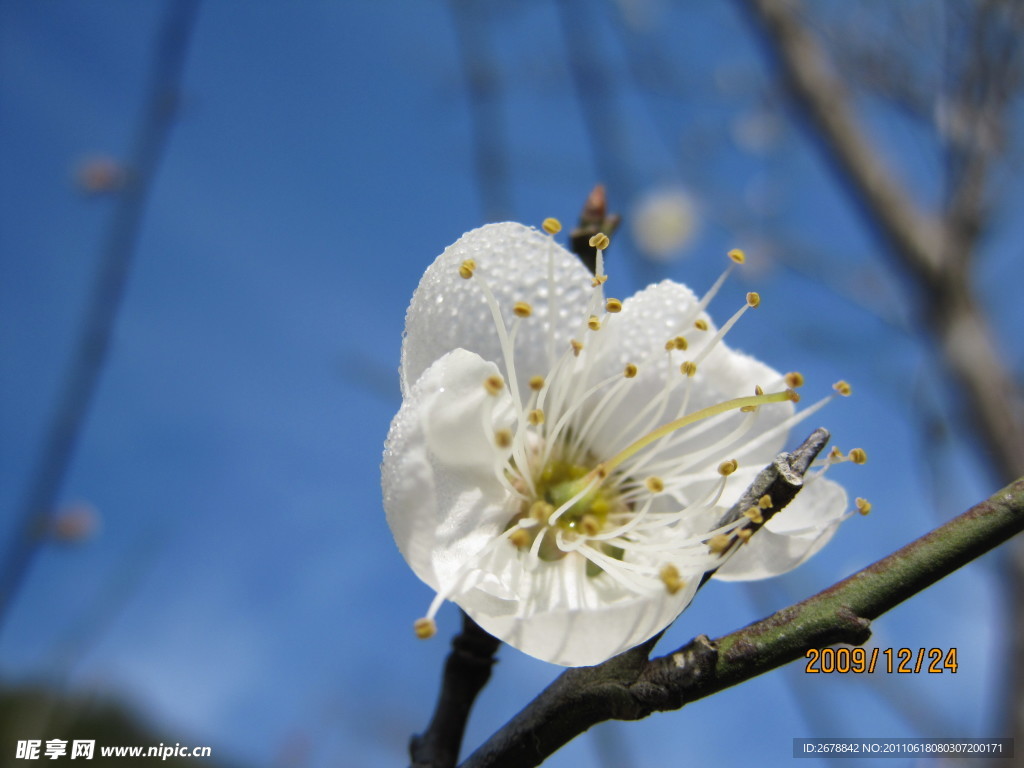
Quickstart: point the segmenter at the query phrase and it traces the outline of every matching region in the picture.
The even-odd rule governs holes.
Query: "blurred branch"
[[[474,0],[451,0],[450,5],[470,109],[475,169],[486,221],[501,221],[508,217],[511,208],[509,196],[509,179],[504,121],[500,111],[500,92],[497,69],[491,57],[485,28],[488,5]]]
[[[173,0],[167,4],[160,30],[144,112],[131,159],[130,170],[113,216],[71,366],[65,379],[37,464],[29,482],[26,498],[19,514],[19,522],[0,568],[0,628],[9,616],[11,603],[28,571],[46,531],[109,352],[113,330],[122,301],[149,194],[161,160],[177,110],[180,85],[188,43],[198,10],[198,0]]]
[[[963,161],[956,190],[950,192],[943,217],[922,211],[894,176],[860,124],[844,83],[835,75],[822,48],[804,27],[791,0],[740,0],[755,21],[769,49],[777,59],[789,91],[845,183],[857,199],[866,217],[884,236],[896,261],[909,272],[921,289],[925,327],[936,337],[946,365],[964,390],[971,421],[989,452],[996,474],[1004,480],[1024,473],[1024,429],[1020,393],[993,342],[991,330],[978,305],[968,268],[971,250],[983,221],[984,172],[990,158],[980,159],[981,147],[971,150],[972,161]],[[1007,64],[1006,83],[997,90],[1001,95],[999,102],[986,107],[987,113],[1002,111],[1014,66]]]
[[[638,720],[658,711],[672,710],[745,681],[804,656],[807,650],[840,643],[861,644],[869,639],[871,621],[1024,529],[1024,477],[950,522],[821,593],[747,627],[713,641],[702,635],[672,653],[649,661],[649,645],[636,647],[598,666],[569,669],[473,754],[461,768],[524,768],[537,765],[563,745],[598,722],[611,719]]]
[[[496,653],[501,642],[479,627],[467,614],[463,613],[463,631],[452,640],[452,649],[445,666],[441,689],[432,719],[425,733],[411,738],[410,753],[413,768],[452,768],[456,765],[466,724],[476,697],[489,680]]]

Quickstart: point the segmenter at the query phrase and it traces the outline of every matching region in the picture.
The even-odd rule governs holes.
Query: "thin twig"
[[[61,488],[110,349],[112,334],[122,301],[149,194],[173,124],[188,43],[199,5],[198,0],[170,2],[160,32],[144,114],[132,155],[130,170],[108,233],[91,298],[71,363],[19,516],[19,521],[0,568],[0,628],[9,616],[11,604],[29,570],[51,520]]]
[[[479,627],[467,614],[463,613],[463,631],[452,640],[452,650],[446,662],[441,688],[433,717],[426,731],[420,735],[413,736],[410,743],[410,753],[413,768],[452,768],[456,765],[464,732],[474,701],[489,679],[496,654],[501,642]]]

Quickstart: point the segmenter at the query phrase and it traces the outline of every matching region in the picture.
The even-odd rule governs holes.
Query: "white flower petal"
[[[403,395],[430,364],[452,349],[461,348],[475,352],[485,359],[497,363],[507,377],[501,346],[481,282],[487,282],[508,327],[515,320],[512,310],[516,302],[528,301],[534,311],[518,331],[515,349],[516,366],[520,376],[520,389],[524,392],[529,376],[545,374],[549,367],[547,322],[550,300],[554,305],[554,345],[560,355],[586,317],[580,317],[589,295],[591,276],[578,259],[541,232],[517,223],[488,224],[466,234],[446,249],[427,269],[416,290],[407,313],[400,371]],[[459,276],[459,266],[469,258],[477,264],[475,277],[465,280]],[[549,259],[554,273],[549,284]],[[554,288],[549,300],[549,286]]]
[[[825,478],[819,477],[806,485],[789,505],[778,513],[719,569],[714,577],[726,581],[751,580],[773,577],[794,569],[820,550],[832,537],[847,514],[847,496],[843,487]]]
[[[507,392],[497,399],[486,393],[482,385],[486,377],[497,374],[497,366],[466,350],[455,350],[437,360],[409,390],[390,428],[382,463],[382,486],[386,518],[401,552],[419,577],[436,589],[440,587],[443,573],[449,574],[480,543],[460,541],[468,531],[475,530],[495,505],[500,510],[505,491],[494,477],[493,468],[498,450],[485,430],[485,418],[493,424],[493,413],[509,413]],[[502,401],[496,405],[487,399]]]
[[[532,572],[524,571],[517,553],[509,547],[495,550],[495,561],[486,563],[490,574],[501,574],[517,582],[516,599],[499,599],[493,589],[477,588],[457,597],[456,602],[487,631],[537,659],[566,666],[583,666],[597,664],[646,640],[671,623],[690,602],[699,585],[700,574],[689,574],[684,587],[672,596],[660,587],[645,595],[631,594],[617,585],[606,574],[596,578],[584,576],[582,560],[568,557],[553,563],[542,563]],[[527,609],[521,604],[526,599]]]
[[[698,300],[688,287],[667,280],[647,288],[624,301],[622,312],[606,325],[610,339],[599,367],[600,375],[612,375],[630,362],[639,365],[639,374],[629,383],[629,392],[594,437],[592,443],[603,447],[604,459],[643,436],[644,431],[677,418],[684,399],[685,383],[679,364],[697,358],[718,330],[710,319],[698,310]],[[691,412],[737,397],[753,395],[755,386],[781,388],[782,374],[755,358],[729,348],[723,340],[702,360],[691,382],[686,411]],[[792,402],[761,406],[749,430],[738,439],[722,447],[704,464],[712,470],[724,459],[735,458],[744,466],[760,467],[770,462],[784,444],[786,431],[777,427],[795,411]],[[677,456],[683,457],[716,443],[749,417],[734,411],[726,417],[719,417],[711,428],[702,428],[692,441],[682,433],[650,450],[652,462]],[[690,342],[687,351],[674,351],[670,361],[664,343],[680,334]],[[636,414],[652,401],[663,400],[664,407],[652,412],[652,417],[661,414],[657,421],[635,419]],[[704,332],[694,329],[694,321],[701,316],[709,326]],[[745,488],[734,482],[735,496]]]

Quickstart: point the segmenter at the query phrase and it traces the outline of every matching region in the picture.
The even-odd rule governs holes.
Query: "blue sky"
[[[451,7],[444,2],[210,2],[200,8],[187,58],[180,111],[149,201],[111,352],[60,499],[94,505],[102,522],[96,535],[77,545],[44,547],[0,637],[0,677],[9,682],[42,679],[119,696],[177,740],[212,745],[215,754],[259,766],[279,765],[300,744],[310,766],[402,764],[408,735],[425,726],[457,611],[444,608],[437,640],[417,643],[409,628],[432,597],[398,556],[380,508],[379,465],[382,442],[399,401],[397,367],[405,307],[424,267],[460,234],[486,220],[473,165],[473,129]],[[730,315],[748,289],[761,291],[765,304],[729,335],[732,343],[782,369],[804,371],[811,398],[841,377],[853,381],[857,397],[834,403],[818,418],[845,448],[862,445],[872,458],[864,468],[840,467],[831,476],[876,505],[871,517],[849,521],[822,556],[774,584],[710,586],[669,632],[664,651],[699,633],[722,635],[816,591],[883,556],[995,489],[965,443],[923,444],[911,400],[924,392],[955,408],[940,384],[920,385],[927,360],[918,341],[864,306],[903,322],[910,313],[900,285],[810,144],[763,95],[770,71],[732,4],[704,4],[686,19],[667,2],[605,4],[585,25],[593,61],[610,77],[599,131],[620,141],[611,161],[590,145],[594,118],[574,91],[556,4],[539,0],[508,7],[488,3],[476,30],[493,66],[508,174],[506,215],[532,224],[551,214],[570,222],[594,182],[609,181],[612,207],[628,215],[639,195],[665,185],[683,186],[696,201],[700,228],[682,259],[645,261],[624,231],[610,266],[620,296],[667,275],[703,291],[720,272],[724,250],[742,244],[752,257],[748,276],[732,281],[713,305],[717,317]],[[165,4],[154,2],[14,2],[0,4],[0,526],[9,535],[64,374],[115,201],[76,190],[73,171],[85,157],[129,155]],[[550,765],[597,765],[608,734],[639,764],[785,764],[794,736],[991,736],[1001,631],[994,556],[877,621],[873,645],[961,649],[957,676],[808,676],[796,665],[675,713],[608,727],[571,744]],[[1020,277],[1020,224],[1005,218],[987,243],[978,281],[1013,366],[1021,363],[1021,303],[998,287]],[[476,744],[532,697],[559,670],[506,648],[466,736]],[[871,128],[913,189],[935,188],[934,153],[914,127],[872,105]],[[658,73],[675,73],[660,84],[633,69],[641,34]],[[897,703],[927,701],[928,725],[917,731]],[[1009,210],[1021,192],[1008,171],[999,198]],[[647,7],[650,17],[631,28],[617,8]],[[770,152],[741,139],[759,125]],[[934,503],[929,477],[947,476]]]

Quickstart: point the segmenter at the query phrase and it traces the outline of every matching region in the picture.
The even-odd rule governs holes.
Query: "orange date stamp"
[[[874,648],[870,650],[859,647],[841,647],[837,648],[809,649],[806,653],[805,673],[826,673],[855,674],[880,672],[904,674],[919,674],[923,672],[931,674],[956,673],[958,668],[957,648],[942,649],[938,648]]]

